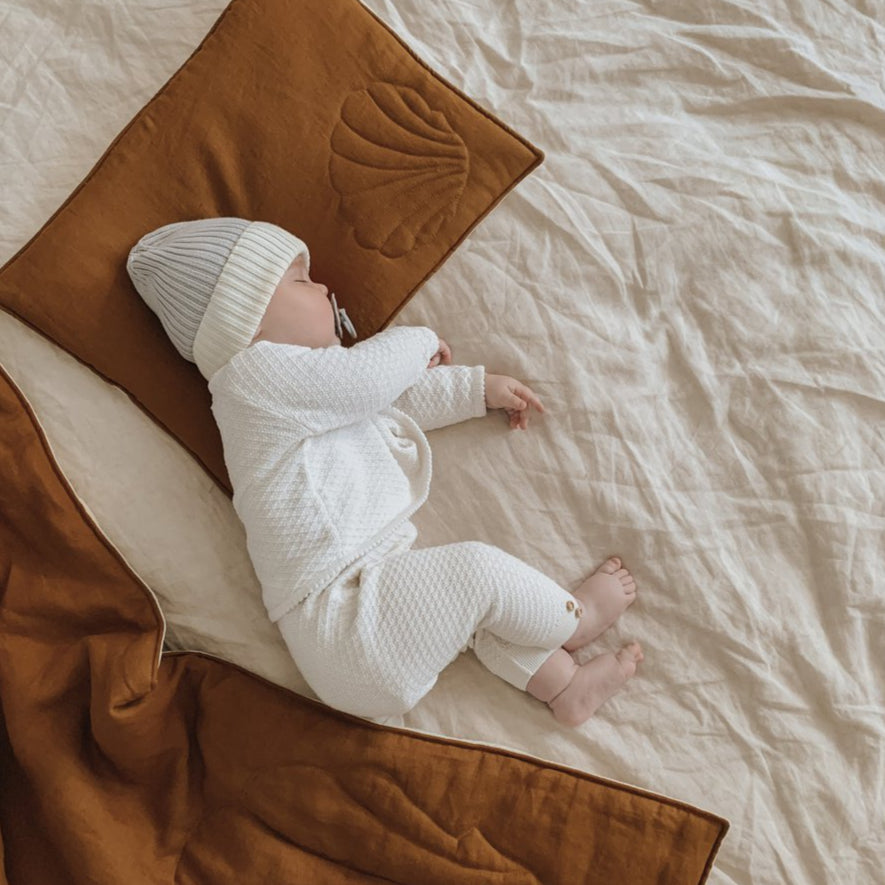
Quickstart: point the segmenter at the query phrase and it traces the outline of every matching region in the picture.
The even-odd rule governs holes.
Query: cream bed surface
[[[885,186],[885,5],[872,1],[708,2],[486,3],[371,0],[368,5],[435,69],[545,150],[548,159],[478,227],[395,321],[432,326],[454,349],[455,360],[523,378],[539,393],[548,410],[525,433],[509,432],[501,413],[432,433],[434,480],[430,500],[417,515],[421,547],[474,538],[496,543],[573,589],[606,554],[619,552],[638,577],[640,600],[596,646],[600,651],[637,637],[647,656],[636,679],[580,730],[559,729],[545,708],[488,673],[469,651],[444,672],[433,691],[396,725],[504,746],[693,802],[732,820],[711,883],[878,883],[885,858],[885,583]],[[0,312],[0,358],[31,403],[71,484],[115,546],[162,601],[170,646],[206,650],[309,695],[274,629],[266,620],[240,525],[228,499],[193,460],[120,392],[5,312]],[[76,186],[115,135],[188,56],[221,12],[224,1],[8,0],[1,2],[0,137],[2,164],[0,262],[11,257]]]

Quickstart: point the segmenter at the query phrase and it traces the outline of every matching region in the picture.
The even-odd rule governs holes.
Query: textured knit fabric
[[[415,550],[409,549],[417,533],[409,521],[379,550],[363,557],[327,588],[309,597],[279,621],[281,633],[299,670],[320,699],[331,706],[354,715],[381,720],[407,712],[435,685],[440,672],[469,647],[490,671],[521,690],[552,653],[571,637],[577,626],[573,595],[534,568],[496,547],[474,541]]]
[[[469,646],[491,671],[521,689],[551,653],[572,635],[576,627],[571,594],[523,562],[489,545],[472,542],[414,551],[410,549],[417,534],[409,518],[428,497],[432,457],[424,431],[486,414],[484,366],[426,366],[438,347],[438,336],[428,328],[393,327],[351,347],[312,348],[261,341],[239,353],[211,378],[209,387],[234,493],[233,504],[245,527],[248,548],[271,620],[275,621],[306,680],[326,704],[357,715],[378,718],[406,712],[433,686],[440,671]]]
[[[438,336],[428,328],[394,327],[350,347],[309,348],[260,340],[238,354],[209,380],[213,413],[219,428],[233,491],[233,504],[246,529],[247,545],[271,620],[276,621],[309,594],[330,584],[345,568],[382,541],[426,501],[431,477],[431,452],[421,426],[426,429],[485,414],[483,367],[444,366],[428,369],[427,364],[438,348]]]
[[[276,225],[237,218],[221,217],[168,224],[143,236],[131,250],[127,262],[127,270],[139,294],[157,316],[178,352],[189,361],[195,362],[207,380],[236,353],[248,346],[254,336],[275,289],[285,271],[297,257],[303,256],[309,268],[309,251],[301,240]]]

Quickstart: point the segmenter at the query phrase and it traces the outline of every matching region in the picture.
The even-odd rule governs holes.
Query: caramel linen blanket
[[[11,885],[65,885],[69,883],[392,882],[414,885],[473,883],[698,883],[705,879],[725,827],[721,820],[689,806],[514,753],[377,726],[333,711],[211,657],[186,653],[161,655],[163,621],[155,600],[89,518],[62,474],[31,409],[5,372],[0,372],[0,691],[3,717],[0,723],[0,882]]]

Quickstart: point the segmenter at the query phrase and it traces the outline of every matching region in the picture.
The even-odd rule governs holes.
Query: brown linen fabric
[[[13,885],[264,882],[343,883],[391,882],[418,885],[630,883],[634,885],[692,885],[705,881],[728,825],[723,819],[687,805],[516,753],[374,725],[279,688],[226,662],[192,653],[162,654],[162,616],[152,595],[90,519],[56,463],[32,410],[4,370],[0,369],[0,884]]]
[[[191,452],[223,489],[231,490],[206,383],[194,365],[179,357],[160,324],[133,289],[124,267],[128,251],[143,234],[168,222],[227,215],[276,223],[308,242],[313,276],[330,286],[364,338],[383,328],[486,213],[542,160],[544,154],[427,67],[374,14],[354,0],[233,0],[193,55],[119,135],[79,187],[29,243],[0,270],[0,305],[130,394],[140,407]]]

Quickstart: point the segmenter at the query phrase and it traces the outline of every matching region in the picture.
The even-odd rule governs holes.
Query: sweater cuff
[[[485,396],[485,379],[486,371],[483,365],[471,366],[471,377],[470,394],[473,411],[472,412],[472,417],[483,417],[487,414],[487,410]]]
[[[428,363],[437,352],[439,347],[439,335],[428,327],[422,326],[410,327],[425,336],[427,343],[428,352],[422,368],[426,368]]]

